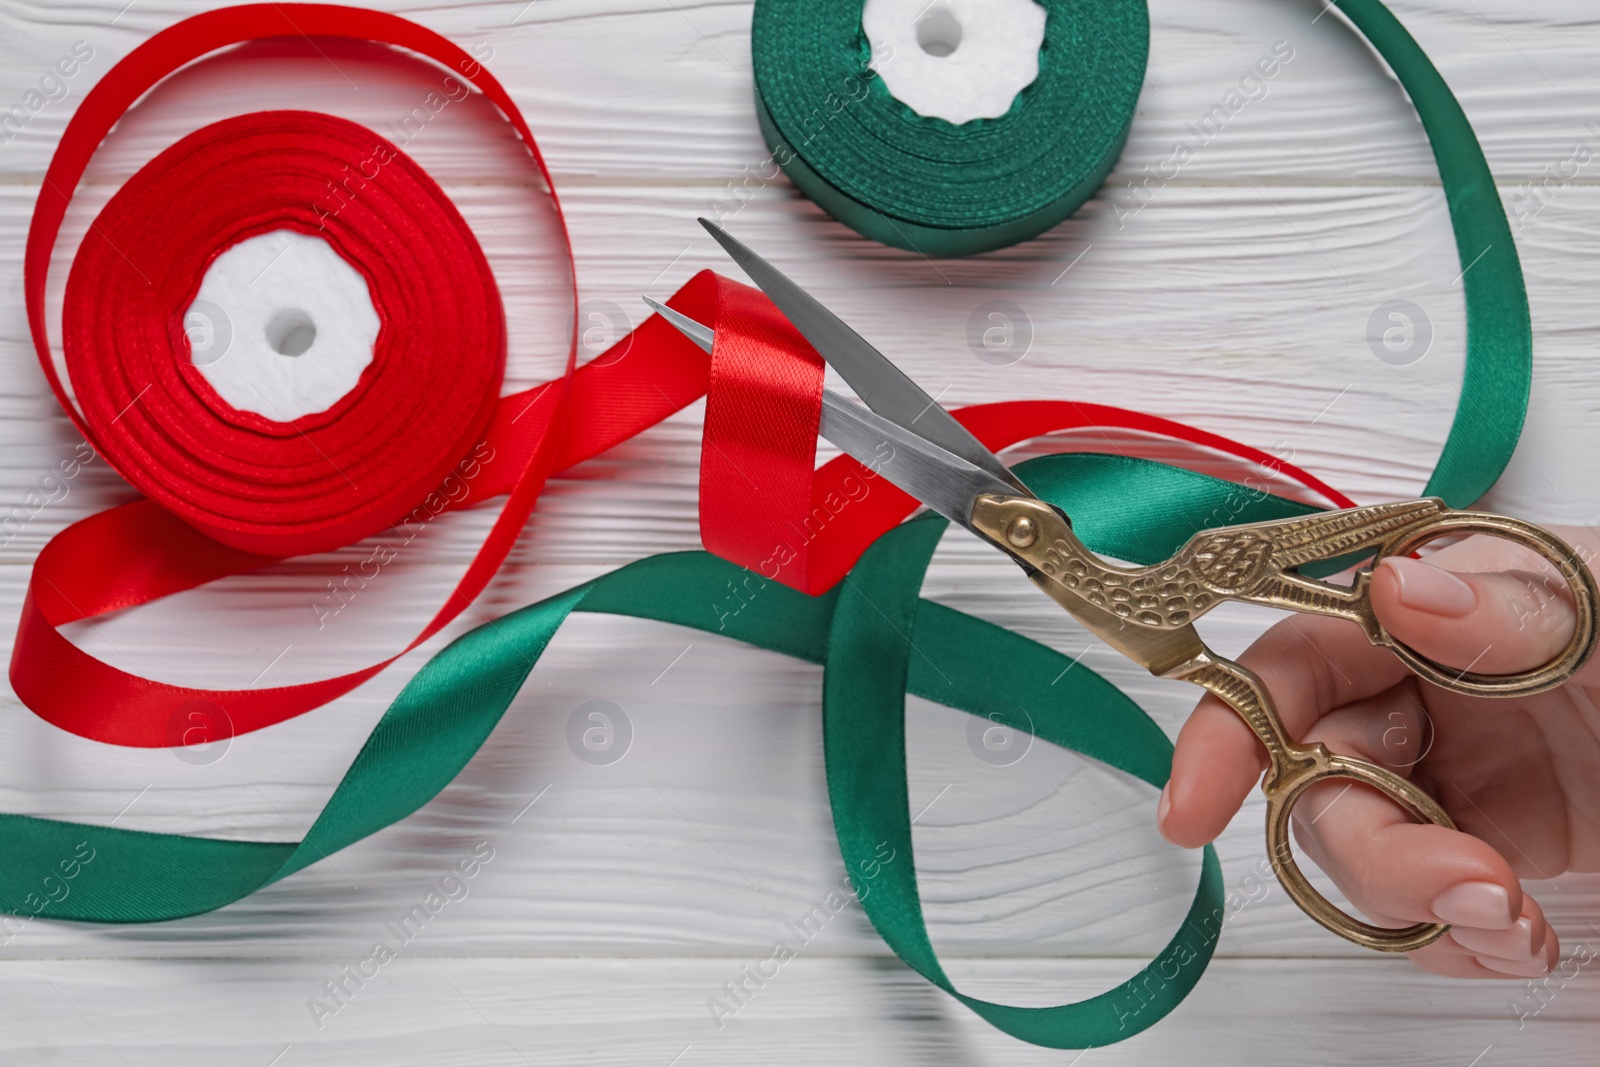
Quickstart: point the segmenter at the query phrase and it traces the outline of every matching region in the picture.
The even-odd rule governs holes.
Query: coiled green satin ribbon
[[[1006,116],[959,124],[920,115],[892,96],[868,66],[870,48],[861,27],[862,0],[757,0],[752,31],[758,121],[775,160],[803,192],[839,220],[879,242],[934,256],[966,255],[1030,239],[1062,221],[1097,191],[1111,170],[1126,140],[1145,71],[1150,23],[1144,0],[1040,0],[1048,15],[1036,80],[1022,91]]]

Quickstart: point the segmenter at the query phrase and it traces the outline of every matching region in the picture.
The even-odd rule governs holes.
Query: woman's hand
[[[1413,823],[1395,804],[1367,787],[1330,782],[1313,787],[1294,810],[1298,847],[1333,879],[1351,903],[1376,924],[1401,927],[1419,921],[1453,923],[1450,934],[1410,956],[1427,971],[1458,977],[1523,978],[1544,974],[1558,959],[1558,938],[1517,879],[1547,879],[1565,871],[1600,871],[1600,655],[1559,689],[1529,697],[1498,699],[1455,695],[1414,678],[1390,651],[1370,645],[1355,626],[1340,620],[1301,614],[1278,623],[1238,659],[1266,681],[1289,733],[1388,766],[1413,780],[1440,802],[1461,830]],[[1554,659],[1570,639],[1574,623],[1570,593],[1555,571],[1532,553],[1502,540],[1478,535],[1419,559],[1384,559],[1371,580],[1374,608],[1389,633],[1436,662],[1480,673],[1513,673]],[[1196,848],[1218,836],[1259,780],[1267,761],[1257,739],[1230,708],[1208,695],[1182,728],[1157,817],[1162,835],[1177,844]],[[1600,552],[1600,529],[1552,528],[1591,564]]]

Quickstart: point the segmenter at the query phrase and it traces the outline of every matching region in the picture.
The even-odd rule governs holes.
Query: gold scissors
[[[1295,863],[1288,822],[1294,803],[1315,783],[1336,778],[1364,783],[1391,797],[1414,817],[1454,829],[1453,820],[1434,799],[1408,780],[1376,764],[1288,737],[1267,689],[1252,671],[1209,650],[1193,626],[1195,619],[1228,600],[1351,620],[1377,645],[1386,646],[1423,679],[1451,691],[1482,696],[1518,696],[1557,687],[1583,665],[1596,648],[1596,580],[1569,546],[1550,533],[1518,519],[1450,509],[1436,497],[1200,531],[1167,561],[1143,568],[1107,564],[1079,542],[1065,513],[1039,499],[1000,460],[888,359],[807,293],[714,223],[699,221],[858,395],[865,407],[825,390],[819,434],[931,508],[1018,561],[1031,581],[1105,642],[1156,675],[1201,685],[1234,709],[1265,746],[1271,763],[1261,782],[1267,801],[1266,846],[1277,877],[1296,904],[1322,926],[1358,944],[1382,951],[1407,952],[1432,943],[1450,928],[1444,923],[1419,923],[1399,929],[1374,926],[1346,914],[1313,887]],[[1529,547],[1555,566],[1572,590],[1578,620],[1570,643],[1551,663],[1516,675],[1487,675],[1455,670],[1425,658],[1390,635],[1372,611],[1368,590],[1373,566],[1385,556],[1406,554],[1439,536],[1486,533]],[[1376,553],[1347,588],[1298,574],[1298,566],[1364,552]],[[715,336],[710,328],[646,297],[651,307],[709,353]]]

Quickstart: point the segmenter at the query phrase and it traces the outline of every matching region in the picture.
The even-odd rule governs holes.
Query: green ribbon
[[[715,632],[825,666],[823,703],[827,779],[845,866],[859,885],[866,870],[878,871],[861,904],[888,944],[909,964],[1003,1030],[1035,1043],[1065,1048],[1104,1044],[1147,1028],[1173,1008],[1200,977],[1223,918],[1221,877],[1215,854],[1207,849],[1195,901],[1177,935],[1150,966],[1118,988],[1081,1003],[1032,1010],[994,1004],[957,993],[940,968],[920,912],[905,781],[904,696],[907,692],[980,716],[1022,708],[1036,736],[1083,753],[1159,787],[1168,775],[1171,743],[1136,704],[1087,668],[1034,641],[919,597],[918,589],[944,520],[924,519],[885,533],[837,589],[815,599],[772,582],[744,612],[719,617],[713,606],[744,570],[703,552],[650,557],[467,632],[428,662],[384,713],[305,838],[297,843],[242,842],[119,829],[17,815],[0,815],[0,908],[15,915],[108,922],[149,922],[221,908],[415,812],[454,778],[489,736],[560,625],[574,611],[631,615]],[[1164,464],[1098,454],[1039,458],[1019,468],[1041,495],[1069,510],[1087,544],[1110,555],[1143,563],[1163,558],[1221,510],[1241,521],[1306,514],[1310,507]],[[1166,502],[1153,523],[1149,500]],[[896,860],[883,864],[880,846],[893,850]]]
[[[1478,500],[1503,473],[1522,431],[1532,380],[1531,320],[1520,261],[1498,190],[1468,119],[1442,77],[1412,36],[1379,0],[1338,0],[1338,6],[1385,59],[1410,97],[1429,139],[1447,201],[1462,271],[1467,323],[1467,352],[1464,379],[1452,427],[1424,494],[1442,497],[1450,507],[1463,508]]]

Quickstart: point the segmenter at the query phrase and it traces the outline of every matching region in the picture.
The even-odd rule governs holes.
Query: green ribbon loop
[[[842,854],[851,876],[875,875],[858,899],[886,943],[912,968],[1004,1032],[1032,1043],[1053,1048],[1083,1048],[1113,1043],[1149,1027],[1178,1005],[1201,976],[1211,956],[1222,919],[1221,871],[1214,851],[1207,847],[1196,897],[1179,931],[1156,958],[1125,984],[1084,1001],[1039,1009],[993,1003],[959,992],[942,969],[924,923],[916,882],[906,771],[903,692],[940,693],[938,700],[983,715],[1022,707],[1037,737],[1082,752],[1161,787],[1169,772],[1170,743],[1154,722],[1101,678],[1085,672],[1075,700],[1051,686],[1069,660],[1034,655],[1027,639],[916,597],[922,575],[946,522],[935,519],[910,523],[879,540],[864,556],[842,588],[829,637],[824,686],[824,738],[830,799]]]

